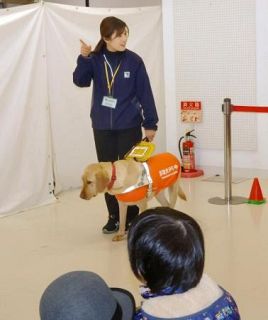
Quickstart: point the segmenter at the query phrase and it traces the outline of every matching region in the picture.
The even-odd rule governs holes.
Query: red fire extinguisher
[[[196,172],[195,165],[194,143],[192,138],[197,138],[191,133],[195,130],[191,130],[186,132],[185,136],[183,136],[179,139],[179,143],[178,143],[182,164],[182,172],[190,173],[191,172]],[[185,139],[184,141],[182,140]]]

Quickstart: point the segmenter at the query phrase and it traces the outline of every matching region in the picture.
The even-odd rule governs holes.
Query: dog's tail
[[[187,201],[186,195],[185,194],[183,190],[179,184],[178,183],[177,189],[178,187],[178,196],[183,200]]]

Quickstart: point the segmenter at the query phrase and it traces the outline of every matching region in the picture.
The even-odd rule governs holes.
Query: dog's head
[[[86,167],[82,176],[83,185],[82,188],[80,195],[81,199],[89,200],[93,197],[94,197],[99,193],[101,193],[105,191],[110,180],[107,172],[104,167],[101,163],[97,163],[95,164],[91,164]]]

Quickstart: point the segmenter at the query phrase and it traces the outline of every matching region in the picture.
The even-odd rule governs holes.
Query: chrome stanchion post
[[[222,105],[222,109],[224,116],[224,166],[225,188],[225,198],[226,202],[230,202],[232,198],[232,181],[231,150],[231,111],[232,113],[231,106],[231,99],[227,98],[224,99],[224,104]]]
[[[212,204],[224,205],[227,204],[241,204],[247,202],[247,198],[241,197],[232,197],[232,169],[231,134],[231,116],[232,110],[231,99],[225,97],[222,107],[222,111],[224,115],[224,177],[225,197],[224,199],[217,197],[211,198],[207,201]]]

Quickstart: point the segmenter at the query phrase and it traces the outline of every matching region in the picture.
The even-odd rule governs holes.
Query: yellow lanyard
[[[121,64],[121,61],[120,63],[117,67],[114,73],[112,72],[112,68],[111,70],[112,78],[110,82],[109,78],[107,64],[106,60],[105,62],[104,60],[105,70],[106,78],[108,90],[109,92],[110,97],[111,95],[112,87],[114,83],[114,80],[117,74]]]

